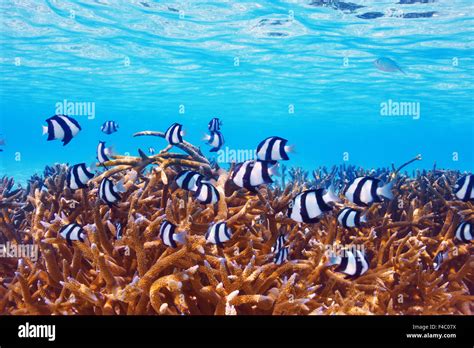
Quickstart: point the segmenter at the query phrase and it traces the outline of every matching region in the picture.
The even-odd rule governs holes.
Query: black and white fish
[[[95,169],[91,168],[87,168],[85,163],[81,163],[71,166],[68,170],[66,180],[66,184],[70,189],[74,190],[87,187],[87,182],[95,176],[91,171]]]
[[[283,234],[281,234],[277,239],[274,245],[271,249],[272,252],[277,252],[285,246],[286,240],[285,235]]]
[[[169,221],[165,219],[161,224],[159,232],[159,235],[164,245],[174,248],[177,248],[177,243],[184,244],[185,240],[186,232],[177,233],[177,227]]]
[[[383,197],[388,199],[392,199],[393,197],[391,190],[393,186],[393,181],[386,184],[382,186],[378,186],[381,180],[371,177],[359,177],[354,179],[346,189],[345,194],[346,198],[351,202],[357,205],[362,206],[368,206],[375,202],[381,202]]]
[[[203,140],[207,141],[207,144],[211,146],[210,152],[217,152],[223,146],[224,142],[224,138],[222,134],[218,131],[212,131],[210,135],[205,135],[203,139]]]
[[[121,198],[120,193],[125,192],[126,190],[123,184],[123,180],[121,180],[115,185],[111,180],[107,178],[103,178],[99,186],[99,198],[103,201],[110,206],[115,205]]]
[[[207,204],[213,204],[217,202],[218,202],[220,195],[218,191],[213,185],[209,183],[201,182],[198,186],[198,188],[194,195],[194,197],[202,203]]]
[[[47,126],[43,126],[43,135],[47,134],[48,136],[47,141],[56,140],[60,140],[63,142],[63,146],[67,145],[72,139],[81,129],[79,123],[74,119],[68,116],[64,115],[54,115],[46,120]]]
[[[153,147],[149,147],[149,153],[153,155],[154,153],[155,155],[155,149]]]
[[[278,164],[263,161],[255,160],[251,160],[236,164],[231,176],[232,181],[239,187],[246,188],[250,190],[254,190],[258,185],[273,183],[271,176],[274,175],[278,175]]]
[[[221,245],[222,243],[227,241],[231,239],[232,235],[232,230],[227,226],[226,222],[219,222],[212,224],[209,228],[205,236],[207,242],[214,244]]]
[[[474,231],[473,230],[473,224],[469,222],[463,221],[457,226],[455,234],[455,238],[460,241],[467,243],[473,240]]]
[[[448,251],[440,251],[435,257],[433,261],[433,269],[436,271],[438,271],[442,265],[448,258],[449,254]]]
[[[270,161],[289,160],[288,153],[293,151],[293,147],[287,145],[287,140],[283,138],[277,136],[273,136],[267,138],[261,142],[258,146],[256,151],[258,159],[264,161]]]
[[[77,241],[84,242],[84,236],[85,232],[83,228],[79,225],[75,223],[71,223],[61,228],[60,232],[59,233],[67,242],[70,246],[72,243],[72,241]]]
[[[307,190],[300,193],[289,203],[288,216],[296,222],[313,223],[317,223],[323,214],[332,210],[330,203],[339,202],[340,200],[331,186],[328,190],[322,189]]]
[[[280,265],[287,261],[289,252],[289,248],[287,247],[283,247],[277,251],[274,258],[274,262],[276,265]]]
[[[184,131],[182,130],[183,126],[182,125],[177,123],[173,123],[167,130],[165,133],[165,138],[168,142],[169,144],[174,145],[178,144],[183,142]]]
[[[201,174],[195,171],[187,170],[188,171],[183,171],[178,174],[175,180],[178,186],[179,187],[186,190],[194,192],[197,191],[199,186],[204,178],[205,177]]]
[[[340,251],[341,255],[337,255],[333,254],[329,259],[328,266],[338,265],[335,269],[336,273],[337,272],[343,273],[352,277],[357,277],[367,272],[369,268],[369,261],[366,256],[360,250],[356,250],[354,255],[352,251],[345,249]]]
[[[117,223],[115,227],[116,227],[116,238],[117,240],[121,240],[123,236],[123,232],[121,223]]]
[[[344,207],[339,213],[337,217],[337,220],[343,227],[348,228],[360,227],[363,223],[367,222],[366,216],[361,214],[363,213],[359,211],[348,207]]]
[[[106,162],[110,160],[109,156],[113,155],[113,151],[112,147],[107,147],[105,146],[105,142],[101,141],[100,141],[97,147],[97,159],[101,164]]]
[[[101,127],[101,131],[105,133],[110,135],[111,134],[118,131],[119,126],[117,122],[113,121],[106,121]]]
[[[456,183],[454,187],[454,192],[456,197],[461,200],[465,202],[470,201],[474,201],[474,175],[470,174],[471,175],[466,175],[460,178]]]
[[[220,118],[213,118],[208,124],[208,130],[212,132],[219,131],[221,126],[222,126],[222,122],[218,119]]]

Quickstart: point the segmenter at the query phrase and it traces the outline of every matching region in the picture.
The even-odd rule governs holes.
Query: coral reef
[[[0,258],[0,314],[88,314],[109,315],[132,314],[275,314],[473,314],[474,260],[472,243],[460,243],[454,240],[455,229],[460,220],[473,221],[474,207],[472,203],[453,200],[452,188],[460,172],[436,170],[394,175],[395,170],[381,169],[372,172],[350,166],[320,168],[310,174],[299,168],[285,169],[280,185],[260,186],[255,193],[235,187],[228,179],[230,173],[208,160],[197,147],[185,142],[177,145],[184,153],[169,152],[169,148],[149,157],[140,151],[140,156],[116,156],[102,165],[108,169],[90,181],[88,188],[72,191],[65,186],[66,170],[62,164],[47,168],[43,177],[33,177],[27,188],[13,189],[13,179],[3,178],[0,184],[0,240],[17,245],[37,245],[40,253],[37,261],[25,258]],[[346,229],[337,224],[336,215],[342,204],[315,224],[299,224],[286,217],[287,204],[299,192],[310,187],[324,187],[331,181],[339,189],[356,176],[367,174],[395,181],[394,191],[396,199],[372,205],[367,212],[369,222],[366,227]],[[356,279],[347,278],[327,266],[326,246],[337,245],[362,245],[370,257],[369,271]],[[219,201],[213,205],[202,205],[173,181],[178,172],[185,169],[193,169],[209,177],[220,193]],[[110,207],[99,200],[97,192],[100,181],[106,177],[116,181],[123,179],[126,187],[120,203]],[[165,218],[187,234],[185,243],[175,248],[165,246],[159,236],[159,226]],[[221,246],[206,243],[205,234],[211,223],[225,220],[233,232],[232,238]],[[58,234],[61,227],[71,223],[82,225],[87,235],[85,242],[73,241],[71,246]],[[289,246],[289,260],[281,265],[274,264],[271,249],[278,237],[285,233]],[[436,272],[432,261],[440,251],[449,251],[449,256]],[[163,137],[164,133],[147,131],[135,134]]]

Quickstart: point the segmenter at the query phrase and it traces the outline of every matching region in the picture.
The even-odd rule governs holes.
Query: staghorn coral
[[[474,220],[474,204],[452,200],[451,188],[460,174],[454,171],[420,171],[412,178],[405,175],[397,178],[387,169],[372,171],[373,176],[396,179],[396,199],[371,206],[367,212],[369,220],[367,227],[347,230],[336,224],[336,209],[316,224],[298,224],[286,217],[286,209],[292,197],[306,187],[332,184],[340,188],[355,177],[369,172],[350,166],[321,168],[312,172],[313,180],[307,180],[307,173],[300,169],[289,169],[291,178],[285,186],[261,186],[256,193],[238,189],[228,181],[229,173],[208,161],[198,148],[186,142],[179,146],[184,153],[171,153],[169,148],[148,158],[141,151],[139,157],[119,156],[103,164],[108,169],[93,179],[88,188],[72,192],[65,185],[66,172],[63,167],[49,168],[44,180],[32,179],[28,188],[11,192],[13,182],[5,177],[1,182],[0,229],[2,241],[9,241],[18,245],[36,244],[40,253],[38,260],[5,258],[0,261],[0,314],[88,314],[109,315],[132,314],[276,314],[472,314],[474,281],[472,244],[459,244],[453,240],[455,227],[460,220]],[[326,265],[326,246],[335,245],[362,245],[371,257],[369,271],[356,279],[346,278]],[[202,205],[173,183],[178,171],[191,168],[201,172],[212,180],[222,195],[216,205]],[[120,203],[110,208],[97,199],[98,184],[103,177],[124,179],[126,191]],[[165,246],[157,234],[164,217],[187,233],[186,243],[175,249]],[[204,235],[211,222],[225,220],[234,232],[231,239],[221,247],[206,242]],[[58,233],[61,227],[73,222],[83,225],[88,237],[84,243],[74,241],[70,247]],[[281,232],[286,234],[290,248],[290,260],[281,265],[274,264],[271,249]],[[451,251],[438,272],[432,269],[433,258],[441,250]],[[20,210],[25,212],[20,225],[12,227],[13,218]],[[146,131],[135,134],[163,137],[163,133]],[[144,171],[149,164],[153,166],[150,172]],[[33,208],[24,211],[26,203]]]

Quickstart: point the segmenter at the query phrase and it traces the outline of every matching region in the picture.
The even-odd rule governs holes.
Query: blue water
[[[99,139],[115,146],[117,152],[135,155],[138,148],[147,149],[151,146],[158,151],[167,145],[164,139],[152,137],[133,138],[132,133],[142,130],[165,130],[173,122],[182,123],[187,133],[184,139],[201,146],[206,155],[212,155],[201,139],[211,118],[217,116],[223,121],[222,131],[229,149],[252,149],[267,136],[276,135],[286,138],[296,149],[287,165],[309,169],[343,163],[344,152],[348,163],[370,168],[402,163],[420,153],[424,159],[410,168],[431,168],[434,162],[440,167],[472,171],[474,162],[474,107],[473,0],[402,4],[397,1],[370,1],[352,0],[351,4],[334,1],[183,1],[166,3],[151,1],[48,1],[2,0],[0,4],[1,35],[0,136],[6,143],[0,155],[0,172],[22,181],[48,164],[59,162],[93,162]],[[84,129],[65,147],[58,141],[48,141],[41,134],[45,119],[56,113],[56,104],[65,101],[95,103],[95,118],[90,119],[85,115],[72,115]],[[390,101],[419,104],[420,116],[381,116],[381,103]],[[379,57],[389,57],[406,73],[381,71],[372,63]],[[120,131],[108,136],[99,130],[105,120],[116,120],[120,125]]]

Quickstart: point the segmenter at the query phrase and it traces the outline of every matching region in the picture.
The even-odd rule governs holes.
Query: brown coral
[[[461,218],[473,220],[474,205],[452,200],[451,186],[460,174],[452,171],[416,173],[414,178],[403,177],[396,182],[397,200],[374,205],[368,210],[369,227],[347,230],[338,225],[334,214],[326,215],[319,224],[299,225],[285,216],[286,207],[293,196],[310,184],[321,185],[327,182],[328,170],[322,169],[313,172],[314,181],[310,182],[301,170],[291,170],[292,177],[286,185],[260,188],[257,194],[235,188],[228,180],[228,172],[214,166],[192,144],[184,143],[181,147],[185,155],[165,151],[151,157],[118,156],[103,165],[112,168],[93,179],[89,188],[73,192],[64,187],[64,172],[60,171],[45,181],[46,191],[32,185],[19,202],[19,193],[7,195],[12,185],[8,179],[3,179],[0,230],[2,240],[20,245],[34,243],[39,246],[40,256],[37,262],[27,259],[0,259],[0,313],[5,314],[348,314],[471,314],[474,309],[472,292],[474,282],[472,244],[458,244],[453,241],[454,229]],[[326,266],[325,248],[332,244],[362,245],[371,257],[369,272],[356,279],[348,279]],[[222,195],[217,205],[202,205],[172,182],[180,169],[197,169],[212,180]],[[127,190],[120,204],[111,208],[97,200],[97,185],[103,177],[124,178]],[[186,243],[174,249],[165,246],[159,238],[158,228],[165,217],[188,233]],[[211,222],[225,220],[234,232],[232,239],[220,247],[207,243],[204,236]],[[69,245],[57,234],[61,226],[74,222],[81,224],[88,234],[87,240]],[[271,248],[280,232],[289,236],[290,260],[279,266],[273,263]],[[332,181],[339,186],[353,177],[365,173],[361,169],[341,167],[332,169]],[[433,271],[432,258],[441,250],[450,250],[450,256],[439,271]],[[33,207],[15,229],[12,219],[29,202]],[[122,227],[123,238],[116,239],[118,223]],[[136,135],[164,135],[156,132],[142,132]],[[375,174],[387,177],[389,172],[383,170]],[[148,165],[153,165],[151,172],[144,171]]]

